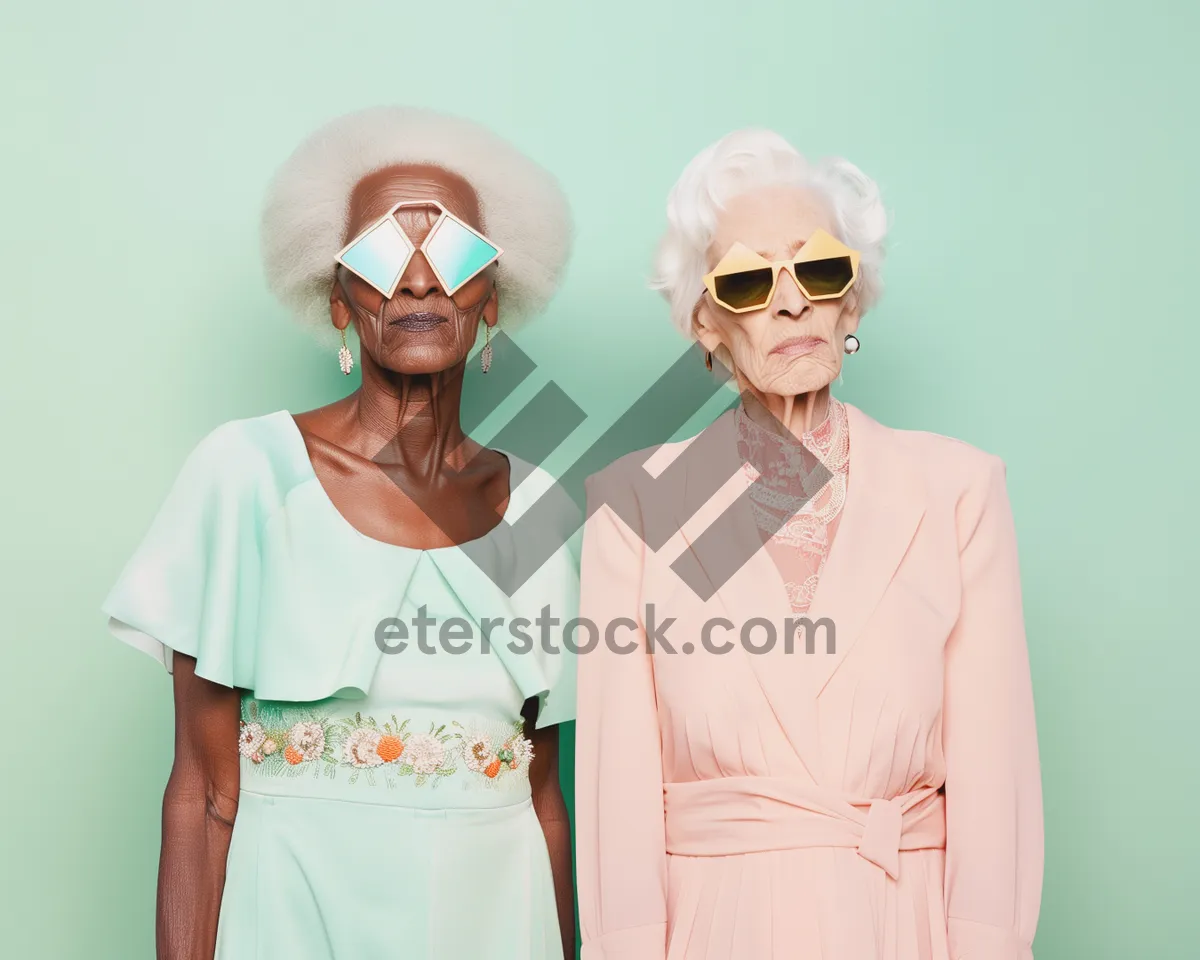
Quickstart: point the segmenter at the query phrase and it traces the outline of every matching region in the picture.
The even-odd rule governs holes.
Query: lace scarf
[[[758,527],[768,537],[766,546],[784,581],[793,613],[806,613],[814,597],[846,495],[849,465],[849,431],[845,404],[830,396],[826,418],[810,432],[803,433],[799,441],[808,453],[797,457],[794,437],[781,438],[757,423],[740,406],[735,413],[739,454],[749,478],[759,477],[761,481],[750,488],[751,507]],[[814,457],[826,470],[816,471]],[[762,466],[761,474],[751,463]]]

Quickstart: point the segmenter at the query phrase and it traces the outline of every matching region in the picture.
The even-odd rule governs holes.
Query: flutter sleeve
[[[110,630],[116,637],[153,656],[171,672],[174,651],[196,658],[196,675],[228,687],[254,689],[255,638],[260,576],[259,515],[253,462],[242,455],[235,424],[226,424],[205,437],[187,458],[164,503],[103,604]]]
[[[579,603],[579,571],[577,559],[567,543],[548,565],[549,596],[557,599],[557,609],[550,608],[563,625],[562,642],[556,645],[557,654],[537,656],[531,665],[537,669],[530,693],[538,697],[539,703],[536,725],[538,729],[576,720],[576,651],[583,638],[567,636],[567,624],[577,615]]]
[[[579,509],[551,474],[517,459],[514,463],[514,504],[509,511],[515,544],[511,568],[517,571],[537,570],[525,585],[514,594],[514,607],[531,621],[547,615],[553,620],[548,643],[535,642],[530,655],[506,656],[507,666],[525,697],[538,699],[536,727],[540,729],[576,720],[576,655],[581,639],[572,624],[579,612],[579,582],[578,529],[582,518]],[[546,563],[541,560],[546,552],[551,554]],[[499,566],[506,566],[508,561],[499,559]],[[501,643],[501,654],[508,648]]]

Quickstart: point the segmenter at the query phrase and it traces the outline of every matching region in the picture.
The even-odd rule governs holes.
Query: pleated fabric
[[[901,853],[900,879],[893,881],[868,862],[856,856],[852,849],[818,849],[774,850],[736,856],[714,857],[670,856],[668,872],[670,931],[666,952],[667,960],[727,960],[738,957],[795,958],[888,958],[892,960],[948,960],[947,928],[941,905],[944,877],[944,853],[935,849]]]

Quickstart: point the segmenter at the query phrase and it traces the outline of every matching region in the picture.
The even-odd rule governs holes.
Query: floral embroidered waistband
[[[491,722],[464,718],[424,721],[339,712],[327,703],[314,707],[247,699],[242,702],[239,748],[244,768],[257,788],[268,781],[296,781],[277,792],[307,796],[331,796],[400,803],[408,801],[392,795],[399,787],[403,795],[413,795],[403,787],[422,788],[419,793],[437,792],[443,800],[468,793],[476,796],[481,792],[506,793],[505,803],[514,802],[513,792],[529,795],[529,765],[534,754],[521,722]],[[464,796],[451,806],[478,805]],[[443,806],[431,798],[420,806]]]

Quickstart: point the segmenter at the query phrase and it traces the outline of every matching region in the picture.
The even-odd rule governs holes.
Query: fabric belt
[[[783,778],[737,777],[664,785],[666,847],[669,854],[687,856],[725,856],[777,850],[823,847],[856,848],[859,855],[879,867],[892,879],[899,877],[899,851],[946,848],[945,799],[937,788],[926,788],[887,799],[856,799],[802,781]]]

